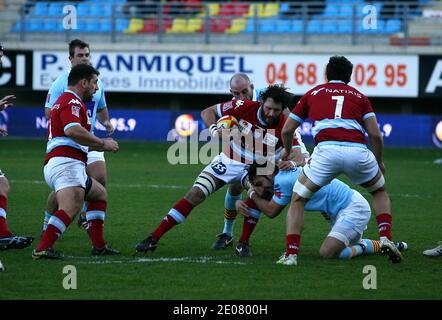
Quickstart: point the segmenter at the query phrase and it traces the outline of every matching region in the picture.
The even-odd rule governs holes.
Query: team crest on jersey
[[[239,126],[241,133],[245,134],[245,135],[249,134],[253,126],[252,124],[242,119],[239,122]]]
[[[71,99],[68,104],[77,104],[81,105],[81,102],[77,99]]]
[[[223,112],[225,112],[230,109],[233,108],[232,101],[230,101],[223,104]]]
[[[72,112],[73,115],[79,118],[80,116],[80,107],[78,106],[71,106]]]
[[[59,109],[60,105],[61,104],[54,104],[51,109]]]
[[[282,197],[281,188],[279,184],[275,184],[274,189],[274,194],[277,198],[281,199]]]
[[[242,100],[235,100],[235,109],[242,106],[244,103],[244,101]]]
[[[269,133],[268,133],[264,136],[263,143],[269,146],[274,147],[276,146],[279,140],[277,137]]]

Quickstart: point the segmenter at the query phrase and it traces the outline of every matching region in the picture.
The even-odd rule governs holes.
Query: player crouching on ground
[[[64,232],[80,211],[84,200],[88,201],[87,214],[95,216],[90,222],[90,235],[93,247],[92,255],[111,254],[119,254],[105,243],[103,233],[103,224],[107,203],[107,194],[105,188],[94,179],[87,176],[86,167],[88,148],[98,151],[118,151],[118,143],[112,139],[101,139],[90,133],[90,123],[84,103],[90,100],[96,91],[99,72],[90,65],[81,64],[72,68],[68,78],[68,88],[55,103],[51,111],[48,128],[48,138],[44,172],[45,179],[50,188],[56,192],[57,201],[59,206],[57,211],[52,216],[37,248],[32,253],[32,259],[58,259],[63,258],[61,254],[53,250],[54,243]]]
[[[322,244],[319,252],[321,257],[328,258],[350,259],[363,254],[379,253],[381,249],[380,240],[361,239],[363,232],[367,227],[371,214],[371,210],[368,202],[361,194],[336,178],[330,183],[321,188],[306,204],[305,211],[320,211],[331,225],[331,230]],[[258,175],[257,171],[260,167],[255,164],[250,166],[248,172],[248,179],[251,186],[248,191],[249,196],[260,210],[270,218],[278,216],[291,200],[293,187],[302,170],[290,161],[280,161],[279,166],[285,170],[279,170],[275,165],[275,171],[265,175]],[[246,202],[237,201],[236,205],[238,212],[245,216],[256,215],[256,209],[249,208]],[[286,265],[297,265],[296,255],[289,255],[287,258],[285,254],[276,263]],[[395,244],[400,251],[407,249],[407,243],[400,242]]]

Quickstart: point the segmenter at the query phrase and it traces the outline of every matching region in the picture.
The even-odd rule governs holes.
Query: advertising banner
[[[297,95],[301,95],[313,87],[325,81],[325,68],[330,55],[282,54],[205,54],[118,52],[92,52],[91,58],[92,64],[101,72],[100,77],[107,91],[120,92],[147,92],[225,94],[229,92],[229,81],[232,75],[237,72],[246,73],[258,88],[264,88],[271,84],[283,84]],[[418,97],[418,55],[346,55],[354,65],[352,79],[350,84],[368,96],[377,97]],[[33,89],[38,90],[49,90],[51,83],[64,71],[70,67],[67,52],[34,51],[33,55],[34,59],[33,76]]]

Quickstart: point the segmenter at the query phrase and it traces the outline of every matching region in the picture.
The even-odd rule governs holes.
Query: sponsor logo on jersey
[[[77,99],[71,99],[68,104],[77,104],[81,105],[81,102]]]
[[[282,197],[281,188],[279,184],[275,184],[274,189],[274,194],[277,198],[281,199]]]
[[[72,111],[72,115],[73,115],[79,118],[80,116],[80,107],[78,106],[71,106]]]
[[[249,134],[253,126],[252,124],[242,119],[239,122],[239,126],[241,133],[245,134],[245,135]]]
[[[223,104],[223,106],[222,111],[225,112],[230,109],[233,108],[232,101],[230,101]]]
[[[324,89],[326,88],[323,88],[325,87],[321,88],[317,90],[312,91],[311,95],[315,96],[315,95]]]
[[[269,146],[274,147],[276,146],[279,140],[277,137],[269,133],[266,133],[265,137],[264,135],[263,143]]]
[[[242,106],[244,103],[244,101],[242,100],[236,100],[235,103],[235,109]]]

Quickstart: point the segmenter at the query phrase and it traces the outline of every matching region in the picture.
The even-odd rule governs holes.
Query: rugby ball
[[[234,116],[228,115],[227,115],[218,119],[217,123],[216,124],[218,129],[229,129],[240,126],[239,125],[238,121]]]

